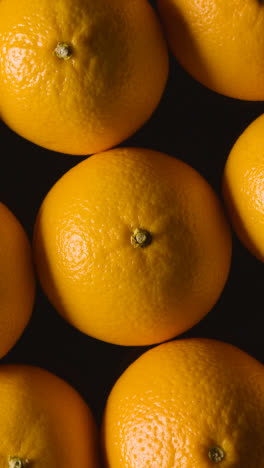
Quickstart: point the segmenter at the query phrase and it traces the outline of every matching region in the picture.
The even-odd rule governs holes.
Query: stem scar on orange
[[[0,289],[1,293],[0,306],[0,358],[4,356],[15,344],[29,322],[33,307],[35,295],[35,276],[33,266],[31,247],[28,239],[24,230],[19,222],[16,218],[4,204],[0,202]]]
[[[170,468],[174,467],[195,468],[212,468],[217,465],[221,468],[263,468],[264,430],[264,369],[263,365],[238,348],[219,341],[204,339],[185,339],[162,344],[146,352],[130,366],[126,370],[116,382],[108,398],[103,419],[102,442],[106,468]]]
[[[1,443],[0,466],[7,468],[56,468],[60,467],[99,468],[98,439],[97,428],[92,414],[87,404],[73,388],[63,380],[47,371],[33,366],[15,365],[3,365],[0,369],[0,437]]]
[[[56,0],[0,0],[0,114],[3,121],[19,134],[31,141],[46,148],[60,152],[81,155],[102,151],[116,145],[131,135],[149,119],[159,102],[166,84],[168,72],[168,54],[167,47],[157,15],[147,0]]]
[[[40,209],[35,226],[34,237],[34,253],[38,274],[43,288],[53,305],[63,317],[80,330],[101,340],[123,345],[145,345],[165,341],[186,330],[196,323],[212,308],[222,291],[228,275],[231,257],[231,234],[219,200],[211,187],[194,169],[179,160],[151,150],[134,148],[119,148],[95,155],[81,162],[62,177],[49,192]]]

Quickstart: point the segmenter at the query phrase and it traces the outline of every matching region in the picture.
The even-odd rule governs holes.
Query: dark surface
[[[264,111],[264,102],[243,102],[218,95],[193,80],[176,62],[170,55],[170,73],[166,89],[161,102],[151,119],[130,139],[122,143],[122,146],[135,146],[155,149],[178,157],[198,170],[221,197],[221,181],[224,165],[230,150],[236,139],[249,123]],[[116,379],[127,366],[147,348],[127,348],[103,343],[89,337],[72,328],[57,314],[38,285],[35,305],[31,321],[23,335],[16,345],[1,362],[22,363],[37,365],[49,370],[71,383],[86,400],[92,409],[99,424],[107,396]],[[201,322],[181,337],[206,337],[218,339],[236,345],[264,363],[264,348],[262,323],[263,277],[264,265],[252,256],[233,234],[233,253],[231,270],[228,281],[220,299],[214,308]],[[36,215],[44,196],[60,176],[84,158],[58,154],[38,147],[25,140],[0,123],[2,161],[0,178],[1,195],[0,199],[11,209],[21,222],[31,239]]]

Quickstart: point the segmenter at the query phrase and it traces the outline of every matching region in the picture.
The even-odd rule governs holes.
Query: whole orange
[[[145,353],[126,370],[113,387],[105,408],[102,438],[105,457],[105,468],[211,468],[217,464],[222,468],[263,468],[264,430],[264,366],[236,347],[218,341],[203,339],[186,339],[163,344]]]
[[[159,11],[166,31],[169,43],[174,54],[186,71],[207,87],[221,94],[235,98],[247,100],[264,100],[264,39],[263,35],[264,23],[264,10],[262,0],[158,0]]]
[[[179,160],[157,152],[145,149],[119,148],[90,157],[74,167],[59,180],[47,195],[39,211],[34,234],[34,251],[38,274],[43,288],[53,305],[63,317],[80,330],[99,339],[122,345],[144,345],[164,341],[186,330],[200,320],[212,307],[217,300],[225,284],[230,267],[231,247],[230,231],[217,196],[205,180],[192,168]]]
[[[223,195],[232,224],[239,238],[254,256],[264,262],[264,227],[263,223],[264,203],[264,115],[262,115],[250,124],[237,140],[232,149],[227,160],[223,177]]]
[[[1,293],[0,306],[0,357],[6,354],[14,345],[24,330],[31,316],[35,294],[35,281],[32,258],[31,247],[25,232],[18,220],[16,218],[4,204],[0,202],[0,289]]]
[[[76,154],[88,154],[108,149],[125,139],[138,129],[151,115],[158,104],[164,89],[168,72],[168,57],[167,48],[157,16],[147,0],[55,0],[0,0],[0,115],[7,125],[22,136],[43,147],[60,152]]]
[[[67,468],[99,468],[98,453],[98,440],[97,429],[92,414],[86,403],[72,387],[62,380],[49,372],[36,367],[17,365],[0,366],[0,437],[1,443],[0,464],[1,468],[56,468],[62,467]]]

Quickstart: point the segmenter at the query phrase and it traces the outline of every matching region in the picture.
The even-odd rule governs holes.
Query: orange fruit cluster
[[[193,327],[214,307],[222,293],[229,274],[232,250],[231,232],[227,216],[238,236],[253,255],[264,262],[264,114],[252,123],[236,141],[227,159],[223,176],[223,194],[227,215],[218,196],[205,179],[193,168],[179,159],[151,149],[125,147],[113,148],[133,134],[149,119],[161,100],[168,76],[168,43],[177,59],[190,74],[208,88],[223,95],[244,100],[264,100],[264,9],[260,2],[249,0],[158,0],[159,18],[147,0],[37,0],[0,0],[0,117],[7,125],[21,136],[46,149],[73,155],[91,155],[60,177],[44,198],[35,221],[32,250],[24,229],[4,203],[0,204],[0,358],[7,354],[20,337],[29,322],[35,299],[35,269],[42,287],[53,306],[66,321],[85,334],[114,345],[131,346],[159,345],[143,354],[117,380],[107,400],[103,417],[101,448],[93,415],[83,398],[68,383],[39,367],[14,364],[0,366],[0,468],[99,468],[103,462],[105,468],[209,468],[217,464],[224,468],[263,468],[264,430],[264,370],[261,364],[233,345],[210,339],[179,339],[165,343]]]

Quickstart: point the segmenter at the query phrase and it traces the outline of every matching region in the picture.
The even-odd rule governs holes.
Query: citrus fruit
[[[13,365],[0,366],[0,433],[1,445],[0,464],[1,468],[29,468],[33,466],[37,468],[54,468],[63,467],[99,468],[97,449],[98,440],[96,427],[91,413],[85,402],[71,386],[59,378],[47,371],[33,366]]]
[[[218,464],[222,468],[263,468],[264,430],[264,366],[244,352],[235,347],[222,342],[205,339],[185,339],[163,344],[146,352],[127,369],[114,385],[107,402],[104,415],[102,438],[107,468],[170,468],[174,467],[195,468],[212,468]]]
[[[263,221],[264,201],[263,197],[264,189],[264,115],[262,115],[251,123],[242,134],[235,143],[230,153],[225,166],[223,178],[223,194],[226,205],[233,227],[241,241],[259,260],[264,261],[264,228]]]
[[[0,306],[0,357],[6,354],[14,345],[24,330],[30,318],[32,312],[35,294],[35,281],[30,243],[22,226],[16,218],[4,204],[0,202],[0,289],[1,293]]]
[[[60,152],[76,154],[88,154],[104,150],[117,144],[135,132],[150,116],[158,104],[166,83],[168,71],[168,56],[166,43],[156,14],[147,0],[95,0],[37,0],[0,0],[0,114],[5,123],[19,134],[33,142],[46,148]]]
[[[264,6],[261,0],[200,0],[158,0],[159,11],[164,25],[169,43],[174,54],[186,71],[205,86],[221,94],[235,98],[247,100],[264,100],[264,39],[263,35],[264,21]]]
[[[83,161],[70,170],[55,184],[46,197],[40,209],[36,222],[33,243],[38,274],[43,288],[52,303],[62,316],[81,331],[99,339],[120,345],[146,345],[167,340],[189,328],[201,319],[212,307],[221,293],[228,275],[231,255],[231,242],[230,231],[217,196],[209,185],[194,169],[177,159],[151,150],[135,148],[119,148],[95,155]]]

